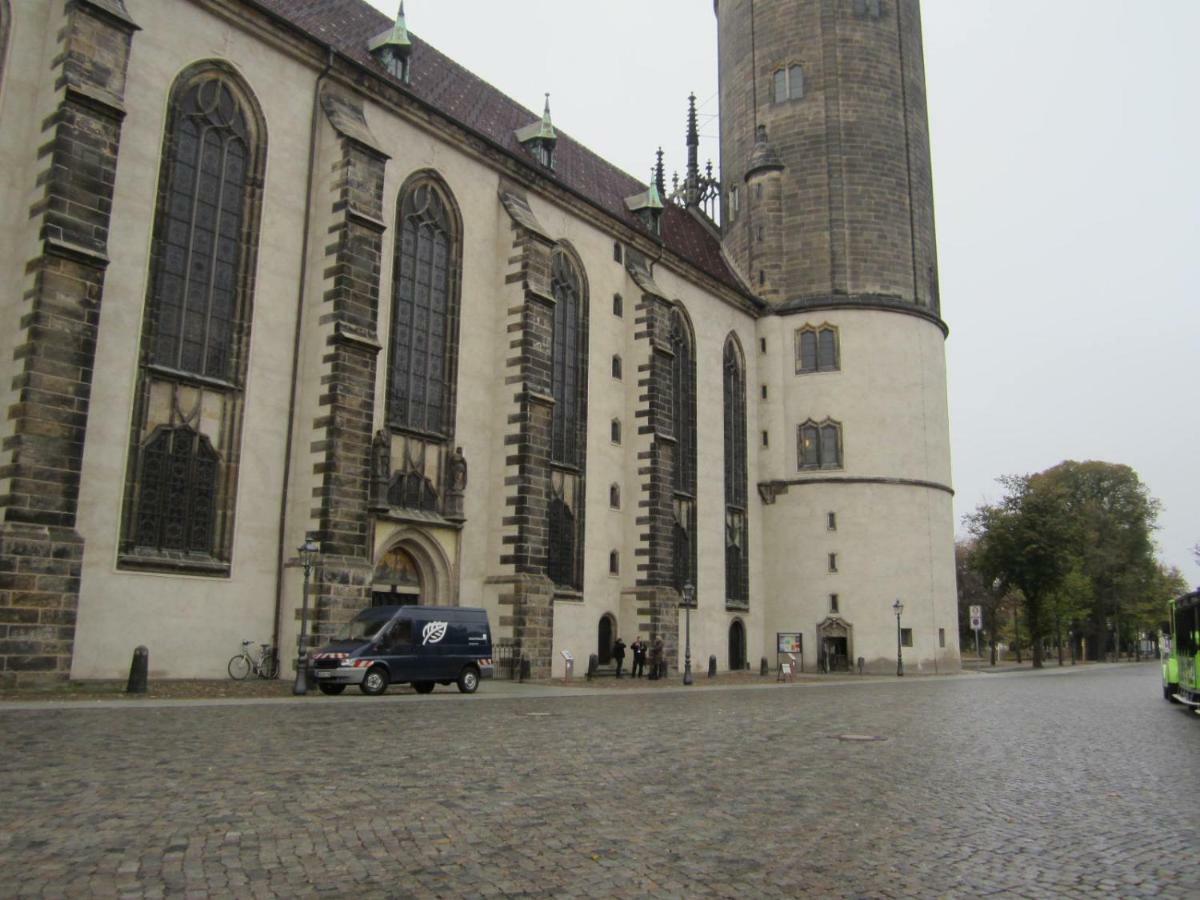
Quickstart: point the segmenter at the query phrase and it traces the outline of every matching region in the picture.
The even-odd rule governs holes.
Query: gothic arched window
[[[842,429],[841,424],[830,419],[817,423],[810,419],[799,427],[798,465],[802,469],[842,469]]]
[[[674,565],[674,586],[681,591],[686,584],[696,585],[697,557],[696,524],[696,380],[694,343],[690,326],[682,307],[677,306],[672,310],[670,336],[672,352],[672,432],[675,440],[674,490],[675,494]]]
[[[239,447],[253,303],[252,288],[266,149],[265,127],[255,100],[237,76],[220,63],[204,63],[185,71],[175,82],[169,100],[144,319],[121,548],[121,565],[177,568],[191,566],[210,573],[225,573],[231,558]]]
[[[393,428],[418,432],[442,438],[448,437],[454,425],[453,409],[459,306],[460,241],[455,208],[448,191],[434,177],[422,174],[406,185],[401,194],[397,213],[388,386],[388,422]]]
[[[582,588],[583,530],[583,481],[585,465],[587,340],[587,295],[582,269],[567,249],[560,247],[554,250],[551,263],[551,290],[555,302],[553,333],[551,343],[551,390],[554,401],[550,434],[551,500],[549,513],[548,574],[556,585],[572,589]]]
[[[2,85],[4,74],[9,32],[11,27],[10,25],[11,15],[8,6],[8,0],[0,0],[0,83]]]
[[[726,531],[725,537],[726,601],[730,605],[745,606],[749,600],[748,583],[747,502],[748,488],[746,426],[746,381],[742,355],[735,338],[731,335],[726,342],[723,358],[723,400],[724,424]]]

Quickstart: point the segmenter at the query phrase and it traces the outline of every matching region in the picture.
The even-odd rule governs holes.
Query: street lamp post
[[[693,685],[693,680],[691,665],[690,640],[690,610],[695,594],[695,587],[689,582],[683,589],[683,594],[685,605],[685,669],[683,679],[683,685]]]
[[[904,673],[903,671],[902,648],[901,615],[903,611],[903,604],[898,597],[892,607],[896,615],[897,627],[897,676],[902,677]]]
[[[310,536],[306,536],[305,542],[298,550],[299,560],[304,572],[301,618],[301,626],[298,642],[296,677],[293,687],[293,695],[303,695],[307,693],[306,651],[307,629],[307,616],[310,574],[320,550],[319,546]]]

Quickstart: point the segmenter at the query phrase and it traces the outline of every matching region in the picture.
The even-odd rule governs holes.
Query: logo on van
[[[448,622],[444,622],[431,621],[426,624],[422,631],[422,645],[435,644],[441,641],[445,636],[448,626]]]

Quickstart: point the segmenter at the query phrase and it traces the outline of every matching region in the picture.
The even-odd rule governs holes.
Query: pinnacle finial
[[[656,163],[654,169],[654,178],[653,178],[660,195],[665,195],[666,191],[665,186],[665,174],[663,162],[664,153],[661,145],[656,152]]]
[[[687,146],[688,158],[685,182],[685,202],[688,207],[696,205],[700,199],[698,153],[699,142],[695,93],[690,93],[689,98],[689,105],[687,135]]]

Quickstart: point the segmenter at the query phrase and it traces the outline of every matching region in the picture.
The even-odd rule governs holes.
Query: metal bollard
[[[592,680],[595,676],[599,665],[598,654],[589,654],[588,667],[586,675],[586,680]]]
[[[768,661],[766,657],[761,658],[760,672],[760,676],[765,677],[769,674],[769,668]]]
[[[147,693],[148,685],[148,648],[144,646],[138,646],[135,650],[133,655],[126,689],[126,693],[137,694]]]
[[[708,677],[712,678],[716,676],[717,672],[717,659],[715,655],[710,655],[708,666]]]

